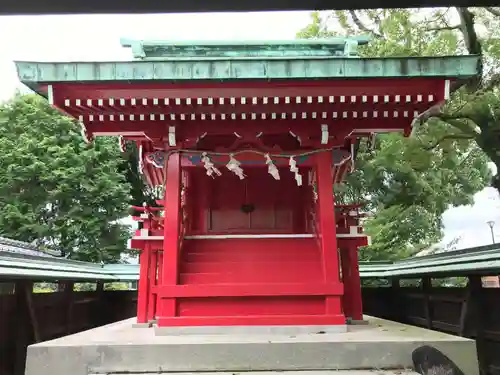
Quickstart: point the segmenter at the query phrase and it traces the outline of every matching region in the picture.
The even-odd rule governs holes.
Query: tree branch
[[[457,9],[460,19],[461,28],[460,29],[463,35],[465,44],[469,54],[482,56],[482,47],[474,27],[475,23],[474,19],[475,15],[466,7],[458,7]],[[483,72],[483,64],[481,58],[478,63],[478,70],[479,74],[475,77],[470,80],[467,84],[467,89],[471,92],[476,91],[480,83]]]
[[[358,16],[355,10],[349,10],[350,15],[355,25],[362,31],[367,33],[372,34],[378,38],[382,38],[382,35],[364,25]]]
[[[428,31],[438,31],[455,30],[461,30],[461,25],[455,25],[453,26],[449,26],[431,27],[426,30]]]
[[[441,112],[433,114],[428,117],[432,117],[437,118],[447,123],[455,128],[459,130],[464,134],[473,137],[477,137],[477,131],[470,126],[471,125],[463,121],[470,121],[476,124],[473,118],[466,114],[458,112],[454,114],[448,114]]]
[[[414,120],[415,122],[413,126],[420,125],[427,121],[431,118],[437,118],[443,121],[448,122],[454,120],[461,120],[465,119],[473,121],[473,119],[466,114],[458,112],[454,114],[449,114],[442,112],[442,105],[436,105],[431,107],[427,110],[423,112]],[[463,131],[464,133],[468,133],[467,131]]]
[[[468,8],[460,7],[457,10],[459,14],[460,20],[460,28],[463,34],[465,43],[469,54],[482,55],[482,48],[478,37],[474,27],[475,23],[475,16]]]
[[[433,150],[440,145],[443,141],[448,140],[472,139],[476,138],[475,137],[465,134],[451,134],[443,136],[434,143],[428,147],[424,147],[424,150],[428,151],[432,151]]]
[[[500,17],[500,10],[498,10],[492,7],[485,7],[484,9],[490,13],[496,16]]]
[[[493,74],[490,79],[486,82],[483,81],[482,86],[479,93],[482,93],[490,91],[500,85],[500,73],[495,73],[497,74]]]

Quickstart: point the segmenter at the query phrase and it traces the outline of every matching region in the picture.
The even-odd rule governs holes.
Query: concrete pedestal
[[[341,370],[337,371],[321,370],[319,371],[286,371],[286,375],[420,375],[412,370],[382,370],[378,371],[368,370]],[[171,372],[155,372],[154,375],[235,375],[235,372],[183,372],[179,373]],[[248,374],[249,375],[276,375],[276,372],[272,371],[255,371]],[[145,373],[113,373],[112,375],[142,375]],[[102,373],[100,374],[90,374],[93,375],[110,375],[112,374]]]
[[[348,332],[347,325],[332,325],[328,326],[318,325],[310,325],[306,326],[205,326],[199,327],[195,326],[185,327],[155,327],[155,334],[158,336],[168,336],[201,335],[205,336],[218,335],[269,335],[274,336],[278,335],[291,336],[313,334],[323,334],[344,333]]]
[[[365,375],[364,370],[396,370],[408,372],[412,367],[412,351],[425,344],[434,347],[450,358],[466,375],[478,375],[478,368],[475,341],[379,319],[367,317],[369,324],[348,326],[347,332],[339,333],[308,332],[286,333],[236,333],[204,335],[198,334],[164,336],[155,334],[155,328],[133,328],[135,318],[57,339],[33,345],[28,348],[26,375],[42,375],[65,374],[77,375],[102,374],[161,374],[181,372],[195,372],[199,375],[215,372],[227,372],[231,375],[235,372],[258,371],[263,375],[267,375],[271,372],[285,371],[292,375],[308,375],[329,374],[334,371],[336,375]],[[380,374],[391,374],[391,371],[380,371]]]

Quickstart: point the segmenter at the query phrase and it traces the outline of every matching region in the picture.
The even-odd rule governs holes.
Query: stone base
[[[132,323],[132,327],[135,328],[150,328],[154,325],[150,322],[144,323],[140,323],[134,322],[136,323]]]
[[[346,370],[332,371],[324,370],[322,371],[286,371],[286,375],[420,375],[412,370],[378,370],[375,372],[371,370]],[[164,372],[156,373],[154,375],[234,375],[234,372],[184,372],[180,373]],[[251,373],[243,372],[243,374],[254,375],[276,375],[276,372],[272,371],[257,371]],[[144,373],[115,373],[111,375],[144,375]],[[93,373],[89,375],[109,375],[104,373]]]
[[[310,334],[343,333],[347,332],[347,325],[318,326],[312,325],[310,326],[211,326],[169,327],[155,327],[155,334],[159,336],[199,335],[285,335]]]
[[[439,350],[453,361],[466,375],[479,375],[475,342],[467,339],[375,318],[366,317],[368,325],[350,325],[344,333],[312,333],[280,334],[266,333],[244,334],[181,335],[161,336],[155,335],[155,329],[133,329],[134,318],[28,347],[26,375],[43,375],[66,374],[78,375],[101,374],[160,374],[180,372],[212,373],[227,372],[231,375],[235,372],[260,371],[262,375],[272,372],[290,372],[287,375],[318,375],[341,370],[349,370],[344,375],[364,375],[363,370],[412,370],[412,351],[424,345],[429,345]]]
[[[351,320],[347,323],[350,325],[368,325],[369,323],[369,321],[364,319],[362,320]]]

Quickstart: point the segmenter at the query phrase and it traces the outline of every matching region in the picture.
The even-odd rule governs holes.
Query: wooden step
[[[204,284],[239,283],[249,283],[257,281],[264,283],[281,283],[285,282],[294,283],[302,282],[306,280],[313,282],[320,282],[323,278],[323,273],[315,271],[303,271],[299,272],[292,272],[287,274],[272,272],[221,272],[201,272],[197,273],[191,272],[183,272],[180,276],[180,284]]]

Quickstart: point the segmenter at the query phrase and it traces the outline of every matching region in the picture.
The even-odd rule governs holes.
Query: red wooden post
[[[149,294],[147,316],[147,321],[151,321],[155,319],[156,311],[156,297],[152,289],[157,285],[157,274],[158,262],[157,264],[158,258],[158,250],[150,250],[150,259],[149,276],[148,274],[149,280]]]
[[[316,155],[317,188],[319,215],[318,221],[319,227],[322,251],[325,282],[333,284],[340,284],[338,253],[337,252],[336,225],[335,219],[333,190],[332,177],[332,155],[328,152],[324,152]],[[330,315],[338,315],[342,314],[341,303],[341,299],[337,296],[327,297],[326,304],[326,313]]]
[[[362,301],[361,286],[359,269],[358,254],[358,248],[359,244],[358,241],[352,241],[352,245],[348,248],[350,264],[350,275],[349,282],[351,291],[350,292],[351,312],[351,316],[352,320],[357,321],[363,320],[363,312]]]
[[[137,323],[147,323],[148,300],[149,298],[149,279],[148,275],[150,258],[150,247],[147,241],[146,241],[143,249],[140,254],[140,275],[138,289],[138,295],[137,318]]]
[[[164,203],[165,212],[164,217],[163,261],[161,285],[176,285],[178,280],[179,246],[179,232],[181,217],[181,204],[180,200],[181,194],[181,158],[179,153],[172,153],[168,156],[166,175],[166,181]],[[161,325],[161,318],[171,318],[176,316],[176,301],[175,297],[166,297],[159,299],[158,314],[158,324]]]
[[[351,276],[352,272],[351,263],[351,255],[347,246],[343,246],[340,251],[341,266],[342,272],[342,280],[344,285],[343,308],[344,313],[346,317],[352,319],[352,306],[351,297],[352,293]]]
[[[162,281],[163,261],[163,252],[164,251],[160,250],[157,252],[158,262],[158,267],[157,280],[157,284],[155,285],[161,285]]]
[[[207,219],[209,207],[208,208],[209,202],[208,198],[209,194],[209,185],[206,178],[202,178],[197,180],[199,187],[197,191],[200,195],[199,199],[200,205],[198,209],[198,230],[202,233],[207,232],[208,228],[208,224]]]

